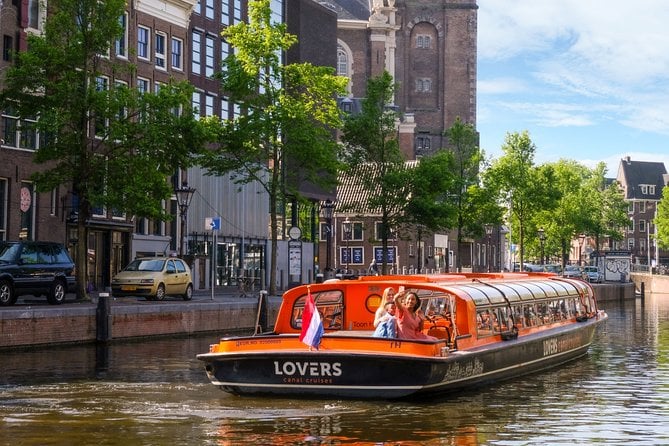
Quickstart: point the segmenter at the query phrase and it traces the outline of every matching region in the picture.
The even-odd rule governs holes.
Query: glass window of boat
[[[513,308],[509,306],[499,306],[497,307],[477,309],[477,335],[479,338],[494,335],[505,332],[511,331],[516,323],[516,317]]]
[[[470,285],[465,285],[449,286],[449,289],[459,290],[461,295],[468,295],[474,303],[475,307],[487,306],[497,304],[505,304],[506,300],[502,294],[498,289],[482,284],[474,284]]]
[[[330,290],[312,293],[315,305],[320,314],[323,324],[325,330],[340,330],[343,325],[343,292],[340,290]],[[302,325],[302,316],[305,304],[308,294],[304,294],[294,301],[291,322],[292,328],[301,329]]]

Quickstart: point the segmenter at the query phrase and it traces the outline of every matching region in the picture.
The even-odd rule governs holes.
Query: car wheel
[[[193,288],[191,284],[189,284],[186,289],[186,292],[182,296],[185,301],[189,301],[192,300],[193,290]]]
[[[165,287],[163,284],[159,284],[156,291],[155,300],[161,301],[164,300],[165,296]]]
[[[47,300],[50,304],[55,305],[63,303],[65,299],[66,291],[64,283],[60,280],[56,280],[53,284],[50,292],[47,296]]]
[[[3,279],[0,283],[0,305],[4,306],[13,305],[17,299],[13,295],[13,289],[10,282]]]

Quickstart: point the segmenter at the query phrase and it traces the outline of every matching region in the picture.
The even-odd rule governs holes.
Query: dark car
[[[13,305],[19,296],[23,295],[46,296],[49,304],[59,304],[64,301],[66,293],[74,292],[76,283],[74,262],[63,245],[58,243],[33,241],[0,241],[0,306]]]

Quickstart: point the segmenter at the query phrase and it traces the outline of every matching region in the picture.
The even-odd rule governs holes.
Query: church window
[[[426,49],[430,49],[431,47],[431,37],[427,35],[417,35],[416,38],[416,48]]]

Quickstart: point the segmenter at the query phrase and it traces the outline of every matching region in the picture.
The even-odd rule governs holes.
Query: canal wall
[[[631,282],[627,282],[625,283],[609,283],[597,284],[595,283],[591,284],[594,290],[597,301],[601,302],[617,300],[634,299],[635,297],[635,284]]]
[[[253,334],[259,321],[262,332],[271,329],[280,305],[280,298],[264,299],[265,309],[258,322],[258,307],[260,299],[248,298],[230,301],[152,302],[139,301],[129,304],[117,304],[107,298],[107,302],[78,303],[55,306],[19,306],[0,309],[0,348],[6,348],[108,341],[156,336],[191,335],[203,333],[228,333],[238,331]]]
[[[637,291],[639,291],[643,288],[645,292],[660,293],[669,293],[669,276],[645,273],[639,273],[631,272],[631,280],[634,284]]]

